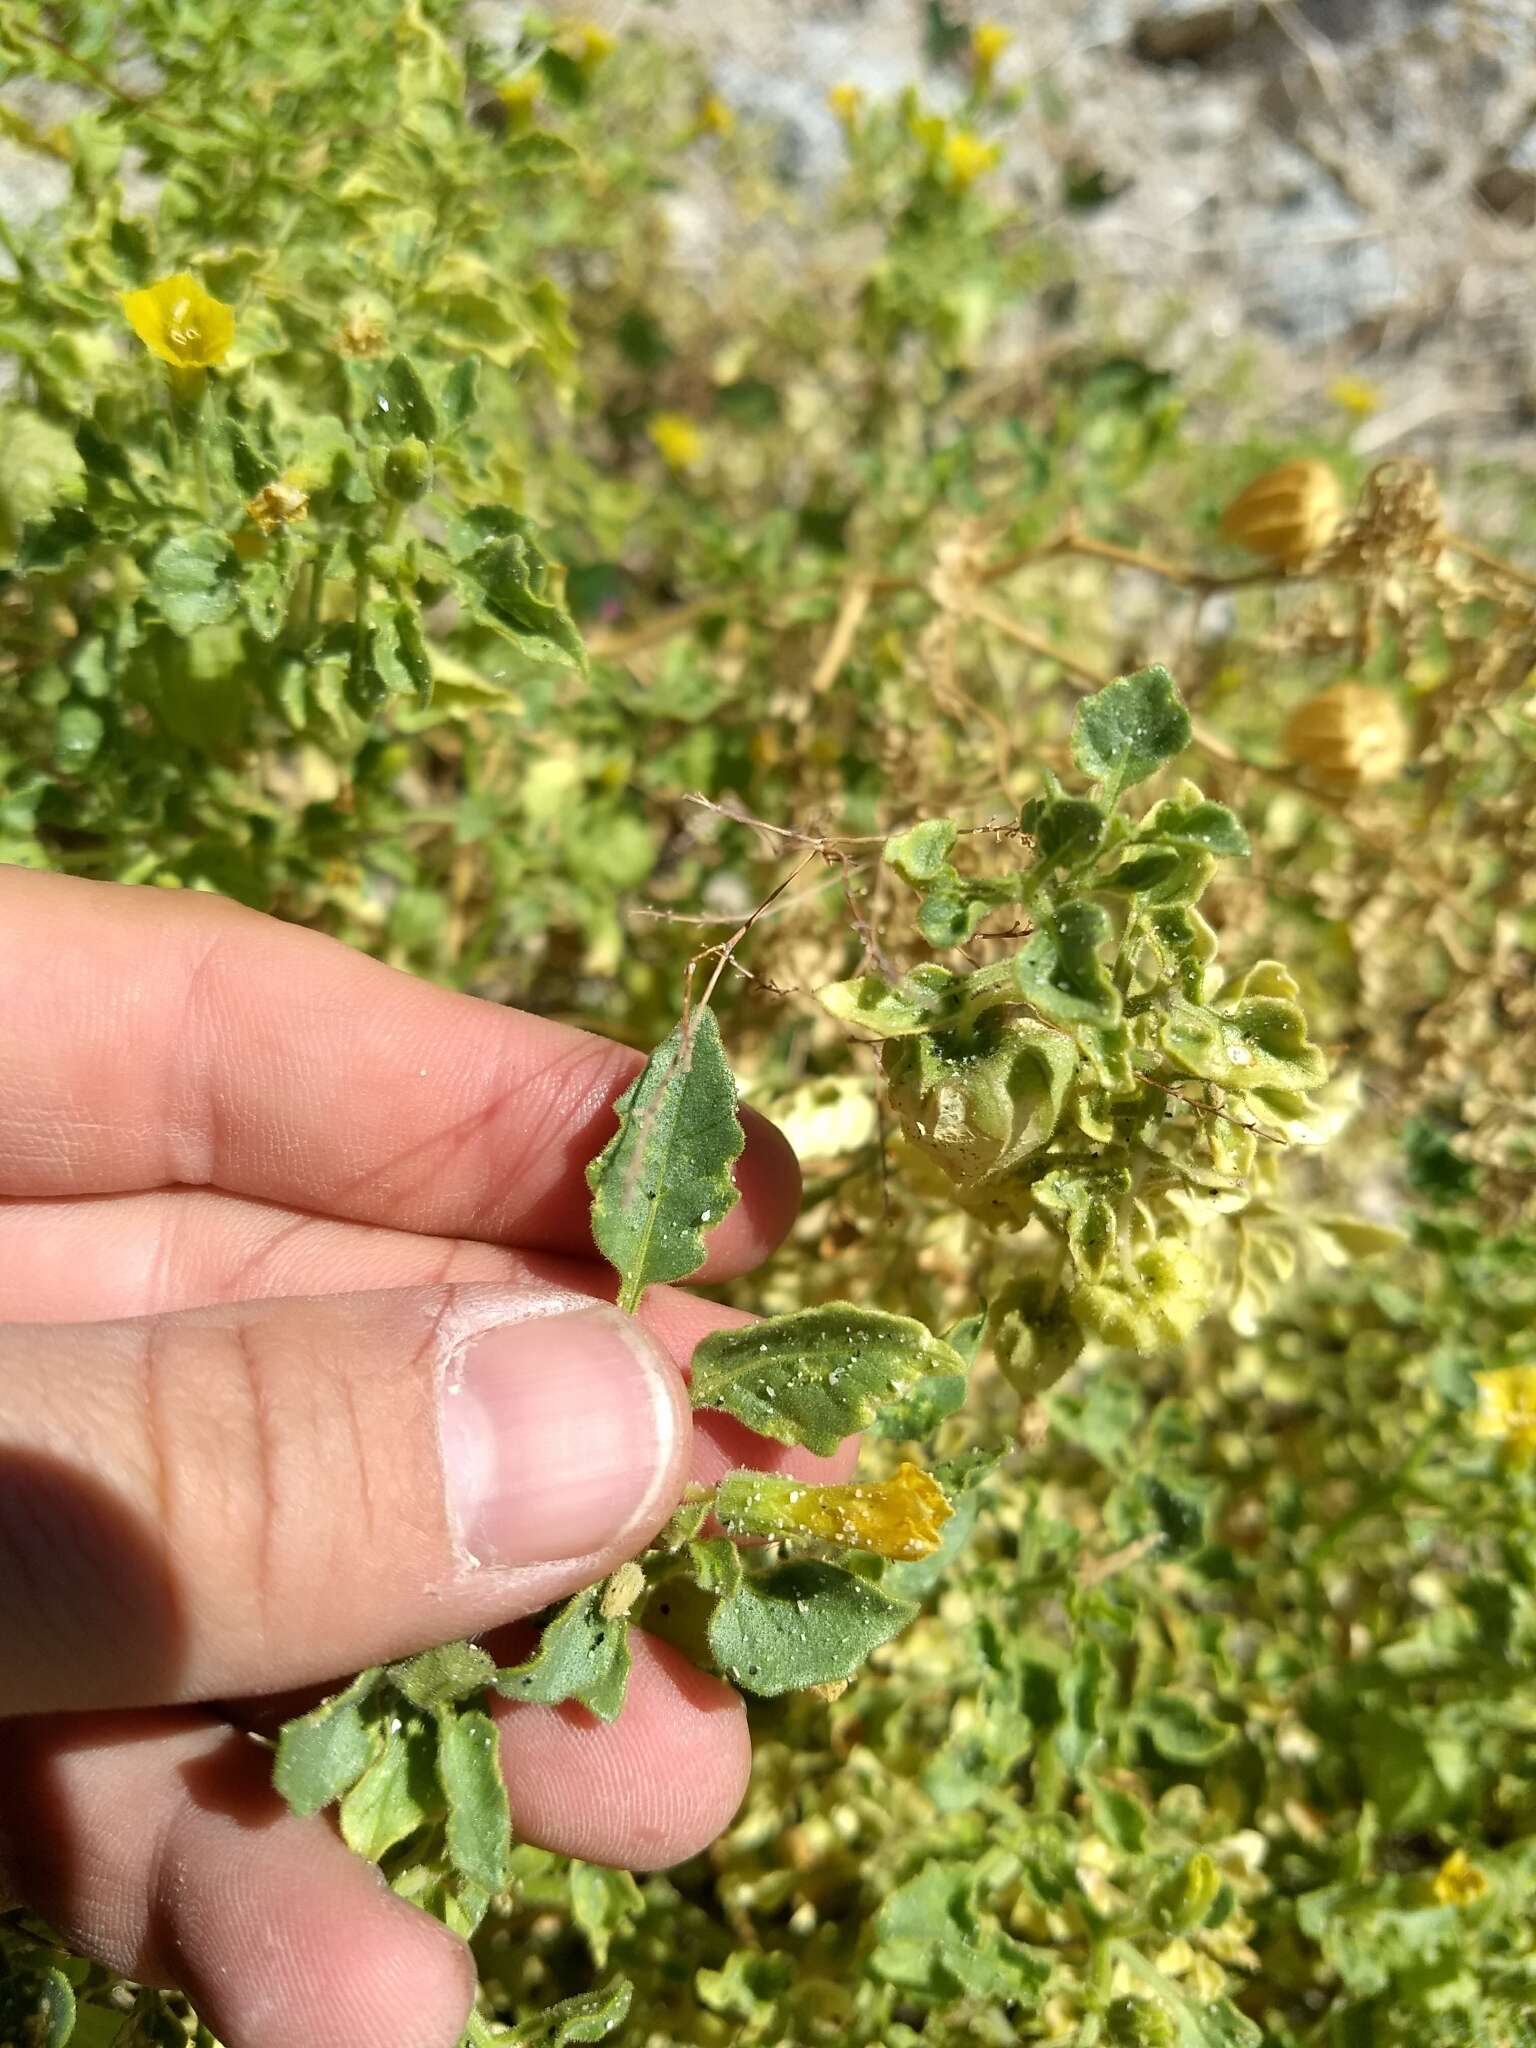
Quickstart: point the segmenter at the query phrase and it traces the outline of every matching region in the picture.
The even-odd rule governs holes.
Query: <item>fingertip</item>
[[[729,1826],[745,1793],[752,1758],[743,1702],[729,1685],[697,1669],[676,1649],[637,1629],[631,1636],[633,1661],[624,1707],[615,1722],[604,1723],[577,1705],[549,1708],[508,1703],[497,1708],[513,1829],[518,1838],[583,1860],[637,1870],[663,1869],[694,1856]]]
[[[770,1120],[749,1107],[739,1113],[746,1143],[733,1174],[741,1199],[708,1240],[708,1257],[700,1279],[713,1280],[734,1277],[753,1269],[786,1238],[798,1214],[803,1183],[798,1160],[786,1137]]]

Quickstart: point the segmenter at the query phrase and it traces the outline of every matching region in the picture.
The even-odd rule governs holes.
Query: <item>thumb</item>
[[[531,1280],[508,1286],[469,1286],[247,1303],[114,1323],[0,1326],[0,1713],[199,1699],[300,1685],[529,1614],[601,1576],[648,1541],[674,1508],[687,1476],[689,1411],[679,1370],[634,1320],[597,1301]]]

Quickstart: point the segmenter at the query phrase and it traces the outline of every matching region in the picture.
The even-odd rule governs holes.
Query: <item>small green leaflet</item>
[[[745,1577],[721,1600],[709,1622],[708,1642],[723,1671],[742,1688],[766,1696],[848,1678],[862,1665],[872,1650],[895,1635],[918,1612],[914,1603],[894,1598],[874,1583],[831,1564],[799,1561]]]
[[[172,536],[163,543],[150,563],[149,591],[167,625],[177,634],[188,635],[205,626],[220,623],[234,615],[239,599],[239,564],[227,536],[209,529]]]
[[[427,1709],[470,1699],[494,1682],[496,1664],[488,1652],[467,1641],[458,1641],[422,1653],[387,1668],[387,1677],[414,1706]]]
[[[569,1871],[571,1915],[585,1938],[597,1969],[605,1968],[613,1937],[627,1932],[644,1909],[644,1899],[632,1873],[572,1859]]]
[[[739,1199],[730,1170],[744,1148],[735,1088],[712,1010],[701,1005],[653,1052],[644,1069],[614,1105],[620,1128],[587,1172],[593,1193],[592,1230],[599,1249],[621,1275],[620,1307],[632,1313],[648,1285],[687,1278],[705,1262],[703,1231],[716,1225]]]
[[[1143,780],[1182,751],[1191,738],[1191,721],[1166,667],[1150,666],[1113,682],[1080,705],[1071,731],[1074,763],[1083,774],[1104,785],[1110,800]]]
[[[274,1785],[291,1809],[299,1815],[311,1815],[342,1796],[374,1760],[378,1737],[360,1710],[383,1677],[382,1667],[373,1667],[360,1674],[349,1686],[301,1717],[289,1721],[281,1730],[274,1765]]]
[[[541,1704],[556,1704],[574,1698],[605,1722],[615,1719],[623,1703],[630,1666],[627,1617],[604,1617],[601,1607],[604,1585],[596,1585],[573,1597],[545,1627],[536,1651],[524,1663],[497,1671],[494,1684],[506,1698]]]
[[[339,1815],[342,1837],[354,1852],[378,1863],[389,1851],[443,1812],[443,1799],[437,1776],[435,1729],[429,1720],[412,1716],[393,1716],[385,1723],[383,1749],[342,1798]]]
[[[447,1806],[446,1843],[455,1870],[492,1896],[506,1888],[511,1840],[507,1795],[501,1771],[496,1727],[484,1709],[446,1706],[438,1711],[437,1771]]]
[[[537,2017],[505,2033],[499,2029],[483,2038],[496,2041],[500,2048],[575,2048],[575,2044],[599,2043],[613,2033],[628,2017],[634,1988],[628,1979],[618,1978],[599,1989],[557,2003]]]
[[[960,1994],[1012,2002],[1032,1998],[1042,1990],[1050,1974],[1049,1959],[1008,1936],[992,1917],[976,1908],[977,1876],[974,1864],[934,1860],[889,1894],[876,1919],[877,1944],[870,1961],[875,1975],[922,1998],[947,2002]]]
[[[905,1399],[924,1380],[936,1374],[965,1376],[965,1362],[952,1348],[911,1318],[836,1303],[787,1313],[753,1325],[714,1332],[698,1345],[693,1356],[692,1398],[695,1408],[722,1409],[754,1430],[779,1442],[829,1454],[846,1437],[867,1427],[888,1403]]]

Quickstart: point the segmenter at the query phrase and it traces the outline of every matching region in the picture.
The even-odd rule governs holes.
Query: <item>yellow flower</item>
[[[1356,419],[1366,419],[1380,409],[1381,399],[1378,389],[1365,380],[1350,375],[1335,380],[1328,388],[1327,395],[1331,402]]]
[[[697,124],[700,132],[726,137],[733,133],[736,123],[736,117],[733,109],[717,95],[712,94],[704,100],[698,111]]]
[[[235,338],[234,309],[208,294],[192,275],[178,272],[143,289],[119,295],[122,307],[134,332],[156,357],[177,369],[203,369],[223,362]]]
[[[679,413],[663,412],[652,416],[647,426],[648,436],[668,466],[675,470],[683,470],[695,466],[706,452],[707,441],[704,432],[693,420]]]
[[[571,33],[575,58],[585,69],[594,67],[618,49],[618,40],[609,32],[594,24],[584,23],[576,26]]]
[[[939,154],[947,180],[955,190],[964,190],[999,161],[1000,151],[997,145],[985,143],[970,131],[957,130],[945,136]]]
[[[834,85],[827,94],[827,103],[840,122],[846,127],[852,127],[857,121],[862,110],[864,96],[862,90],[856,85],[847,82]]]
[[[970,45],[974,66],[978,80],[984,86],[989,83],[998,60],[1014,40],[1012,31],[995,22],[983,21],[972,30]]]
[[[1536,1456],[1536,1363],[1495,1369],[1473,1375],[1478,1389],[1478,1406],[1473,1431],[1480,1437],[1505,1443],[1511,1461],[1523,1465]]]
[[[904,1462],[893,1477],[879,1482],[807,1487],[799,1500],[781,1512],[784,1523],[799,1533],[827,1543],[859,1549],[893,1559],[910,1560],[929,1555],[940,1544],[943,1528],[953,1511],[947,1497],[930,1475],[913,1464]]]
[[[525,125],[531,117],[541,92],[542,78],[537,69],[530,69],[499,84],[496,88],[496,95],[514,127]]]
[[[1484,1872],[1470,1860],[1463,1849],[1457,1848],[1446,1857],[1433,1880],[1432,1893],[1437,1903],[1460,1908],[1475,1904],[1487,1894],[1490,1886]]]
[[[1343,496],[1336,476],[1327,465],[1314,459],[1285,463],[1255,479],[1223,512],[1219,526],[1224,537],[1282,568],[1294,568],[1319,551],[1333,536],[1343,518]]]
[[[1310,767],[1323,779],[1345,788],[1357,788],[1391,781],[1402,771],[1410,750],[1410,734],[1395,699],[1388,692],[1366,685],[1347,682],[1336,685],[1300,705],[1289,719],[1283,736],[1287,755],[1293,762]],[[1534,1387],[1536,1383],[1536,1368],[1531,1368]]]
[[[388,345],[388,336],[382,323],[370,313],[356,310],[350,313],[335,338],[334,346],[341,355],[355,359],[368,359],[383,355]]]
[[[308,517],[309,499],[308,492],[281,479],[265,484],[244,506],[247,516],[263,535],[269,535],[280,526]]]

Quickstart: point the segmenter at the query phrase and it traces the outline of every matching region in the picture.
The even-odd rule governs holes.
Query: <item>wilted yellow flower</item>
[[[388,336],[382,323],[369,312],[352,311],[336,335],[334,345],[341,355],[355,359],[370,359],[382,355],[388,347]]]
[[[990,80],[998,60],[1014,39],[1012,31],[995,22],[983,21],[972,30],[970,44],[975,71],[980,84],[986,85]]]
[[[878,1482],[806,1487],[797,1501],[792,1495],[778,1510],[780,1521],[795,1532],[823,1542],[862,1550],[893,1559],[910,1560],[927,1556],[937,1547],[953,1510],[945,1494],[928,1473],[906,1461],[891,1478]]]
[[[860,87],[854,84],[845,82],[834,85],[827,94],[827,103],[839,120],[846,126],[851,127],[857,120],[862,110],[864,95]]]
[[[957,130],[945,135],[939,154],[947,181],[956,190],[965,190],[980,176],[999,161],[1001,152],[996,144],[985,143],[970,131]]]
[[[1470,1860],[1463,1849],[1457,1848],[1446,1857],[1433,1880],[1432,1890],[1436,1903],[1457,1907],[1473,1906],[1490,1890],[1487,1878],[1481,1869]]]
[[[1505,1444],[1510,1461],[1522,1465],[1536,1457],[1536,1363],[1494,1369],[1474,1375],[1478,1390],[1478,1407],[1473,1426],[1476,1435]]]
[[[263,486],[245,505],[246,516],[267,536],[281,526],[308,517],[309,497],[307,491],[281,480],[276,480]]]
[[[1364,419],[1379,410],[1381,399],[1377,388],[1365,380],[1350,375],[1335,380],[1328,388],[1327,395],[1330,401],[1355,418]]]
[[[647,434],[668,466],[676,470],[684,470],[697,464],[705,454],[707,442],[705,434],[698,424],[683,414],[664,412],[653,416],[647,424]]]
[[[1391,781],[1400,773],[1408,757],[1411,736],[1395,699],[1383,690],[1356,683],[1339,683],[1298,707],[1287,723],[1283,742],[1290,760],[1312,768],[1320,777],[1349,789]]]
[[[711,133],[723,137],[729,136],[734,130],[736,123],[735,111],[717,95],[711,94],[703,102],[698,110],[697,123],[700,132]]]
[[[1325,462],[1303,460],[1284,464],[1258,477],[1229,505],[1221,517],[1220,530],[1226,538],[1280,567],[1294,568],[1313,556],[1330,540],[1342,521],[1345,503],[1337,478]]]
[[[135,334],[157,358],[178,369],[203,369],[223,362],[235,338],[234,309],[210,295],[190,273],[176,273],[145,288],[119,295],[123,310]]]

